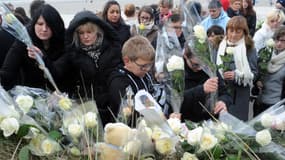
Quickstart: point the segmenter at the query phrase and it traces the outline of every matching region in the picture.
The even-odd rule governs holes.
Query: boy
[[[135,36],[126,41],[122,49],[122,57],[124,66],[120,66],[109,75],[111,75],[108,79],[111,107],[112,112],[116,116],[119,110],[121,102],[121,97],[124,97],[126,94],[126,88],[130,86],[132,90],[134,95],[140,90],[143,89],[152,94],[154,93],[152,77],[148,72],[150,71],[154,64],[155,55],[155,51],[151,44],[145,37],[141,36]]]

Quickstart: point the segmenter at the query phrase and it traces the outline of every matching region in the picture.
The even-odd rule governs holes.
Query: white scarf
[[[227,44],[235,45],[237,46],[233,47],[233,53],[236,70],[235,68],[235,80],[239,85],[243,84],[243,86],[250,85],[251,87],[254,76],[250,68],[247,57],[246,49],[244,37],[242,39],[235,43],[227,42],[225,37],[221,43],[220,43],[217,56],[217,65],[223,64],[223,61],[222,61],[220,56],[225,54],[225,49],[226,51]],[[221,69],[219,69],[220,74],[223,75],[223,70]]]
[[[275,53],[277,52],[273,52],[271,59],[268,63],[268,64],[267,68],[269,73],[274,73],[280,69],[280,68],[284,66],[285,62],[285,51],[283,51],[278,54]]]

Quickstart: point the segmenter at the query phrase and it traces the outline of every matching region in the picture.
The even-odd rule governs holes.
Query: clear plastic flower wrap
[[[0,5],[0,15],[2,20],[1,27],[1,28],[8,32],[17,39],[27,45],[27,47],[31,47],[33,46],[32,41],[28,33],[26,28],[13,14],[5,5],[5,4],[1,2]],[[36,59],[40,66],[40,67],[44,72],[46,76],[57,92],[60,93],[60,92],[51,74],[45,64],[40,54],[36,54]]]
[[[235,139],[240,141],[237,142],[242,142],[237,144],[240,144],[245,143],[251,150],[251,152],[253,152],[261,159],[275,159],[280,160],[285,158],[285,148],[281,146],[274,142],[274,135],[271,134],[268,129],[256,130],[250,125],[236,118],[230,114],[226,112],[224,112],[220,114],[220,121],[221,121],[229,126],[231,126],[233,133],[235,133],[241,138]],[[250,137],[248,138],[244,138],[244,135]],[[258,145],[255,144],[257,143]]]
[[[180,0],[180,9],[182,13],[180,14],[184,17],[182,25],[183,33],[187,40],[192,34],[193,36],[193,30],[194,26],[200,23],[202,19],[200,16],[198,11],[195,5],[197,2],[193,1],[190,1]]]
[[[167,26],[163,26],[159,32],[158,35],[155,61],[156,77],[159,83],[165,84],[166,99],[169,100],[173,111],[179,113],[181,105],[183,100],[184,92],[184,63],[182,51],[179,42],[175,33],[173,29]]]
[[[270,131],[272,137],[272,141],[281,146],[284,148],[285,146],[285,132],[284,134],[285,126],[285,109],[284,102],[285,104],[285,99],[283,99],[263,112],[258,115],[248,122],[248,124],[254,128],[255,130],[260,131],[266,129]]]
[[[80,104],[73,103],[72,107],[68,110],[64,110],[62,120],[63,121],[62,125],[61,130],[66,139],[66,146],[69,151],[76,150],[80,151],[80,156],[86,156],[91,159],[98,156],[96,151],[94,153],[95,146],[97,142],[102,142],[103,138],[103,126],[99,114],[96,103],[93,101],[87,101]]]

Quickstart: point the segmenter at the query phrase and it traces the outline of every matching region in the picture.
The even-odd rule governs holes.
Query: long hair
[[[248,6],[247,8],[243,8],[242,6],[242,12],[244,16],[252,16],[256,15],[256,13],[254,9],[253,10],[253,5],[252,0],[244,0],[247,2]]]
[[[49,45],[49,49],[54,50],[54,51],[61,50],[64,48],[64,44],[65,28],[63,20],[59,13],[55,8],[48,4],[45,4],[39,8],[32,18],[32,22],[30,28],[30,33],[32,40],[38,47],[43,48],[43,43],[36,35],[35,30],[35,26],[40,16],[42,16],[51,30],[52,32],[52,36],[49,41],[50,47]]]
[[[245,41],[247,50],[251,50],[254,46],[254,43],[249,33],[249,31],[246,19],[242,16],[235,16],[231,18],[228,22],[226,28],[226,32],[227,34],[229,29],[233,29],[235,30],[239,29],[243,30],[244,34]]]
[[[102,17],[104,21],[109,22],[109,21],[107,17],[108,12],[109,8],[113,5],[117,5],[119,8],[119,12],[120,16],[119,23],[124,23],[124,21],[121,15],[121,9],[120,5],[117,1],[113,0],[111,0],[107,2],[104,7],[102,13]]]

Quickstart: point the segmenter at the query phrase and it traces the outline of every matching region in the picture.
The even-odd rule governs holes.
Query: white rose
[[[21,95],[19,96],[17,96],[16,100],[15,100],[19,107],[24,113],[25,114],[28,112],[33,105],[34,102],[32,97],[28,95],[27,96]]]
[[[182,155],[184,156],[180,159],[183,160],[198,160],[198,159],[195,154],[192,154],[188,152],[186,152]]]
[[[197,127],[199,128],[196,128],[192,130],[189,131],[187,137],[187,142],[191,145],[193,146],[199,144],[199,142],[200,142],[203,130],[203,128],[201,127]]]
[[[257,142],[262,146],[268,145],[271,141],[272,139],[271,135],[268,129],[265,129],[256,133],[256,137],[254,138],[256,138],[256,142]]]
[[[218,139],[213,135],[209,133],[204,133],[201,138],[200,145],[200,150],[203,151],[209,150],[213,148],[218,142]]]
[[[270,128],[272,125],[274,119],[273,116],[267,113],[264,113],[261,117],[261,122],[262,126],[267,127],[265,128]]]
[[[1,130],[3,130],[3,133],[5,137],[8,137],[14,133],[17,133],[20,126],[18,120],[16,118],[10,117],[12,118],[7,118],[3,119],[0,125]]]
[[[195,25],[197,26],[194,26],[193,31],[194,29],[194,36],[198,38],[200,43],[204,43],[206,41],[207,35],[207,34],[203,26],[199,25]]]
[[[74,123],[75,124],[70,124],[68,127],[68,133],[72,136],[70,137],[76,138],[80,136],[82,131],[82,129],[81,125]]]
[[[174,152],[174,144],[171,138],[166,138],[168,137],[164,138],[163,138],[155,140],[155,147],[157,151],[161,154],[165,155],[171,153],[173,150]]]
[[[123,150],[125,150],[123,151],[131,155],[137,155],[139,152],[141,148],[142,144],[143,143],[139,140],[133,140],[129,142],[125,145],[125,146]]]
[[[226,53],[230,55],[233,55],[234,53],[234,48],[232,47],[227,47],[226,49]]]
[[[267,47],[273,47],[274,45],[275,44],[273,39],[272,38],[268,40],[265,42],[265,43]]]
[[[169,118],[167,121],[173,131],[177,134],[179,134],[181,131],[182,126],[181,121],[180,119],[176,118]]]
[[[84,121],[87,128],[95,128],[93,127],[97,126],[98,122],[97,121],[97,115],[96,114],[92,112],[89,112],[85,114],[84,117]]]
[[[41,148],[44,154],[48,154],[46,155],[53,153],[55,150],[56,146],[56,142],[54,142],[54,141],[49,139],[45,139],[41,144]]]
[[[168,72],[170,72],[176,70],[184,70],[184,63],[183,59],[184,58],[174,55],[168,59],[168,63],[166,65]]]
[[[68,98],[64,97],[60,99],[58,103],[59,107],[64,110],[67,110],[71,108],[72,104],[71,100]]]

